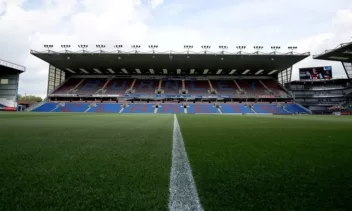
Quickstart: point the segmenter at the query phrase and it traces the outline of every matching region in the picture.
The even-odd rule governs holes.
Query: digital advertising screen
[[[323,80],[332,79],[332,67],[330,66],[326,66],[324,67],[319,67],[301,68],[299,70],[300,80]]]

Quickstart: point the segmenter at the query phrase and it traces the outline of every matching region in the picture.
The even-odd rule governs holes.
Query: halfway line
[[[169,211],[190,210],[197,210],[201,211],[203,210],[201,206],[193,176],[189,161],[185,150],[183,138],[180,129],[176,115],[174,115],[173,143],[172,156],[172,164],[170,178],[170,185],[169,192],[170,190],[169,207]]]

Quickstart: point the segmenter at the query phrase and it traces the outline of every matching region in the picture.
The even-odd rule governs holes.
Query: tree
[[[19,94],[18,96],[18,100],[29,101],[41,102],[42,100],[42,98],[38,96],[32,95],[24,95],[24,96]]]

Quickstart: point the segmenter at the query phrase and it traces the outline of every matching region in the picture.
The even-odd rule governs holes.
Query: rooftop
[[[3,60],[0,59],[0,71],[3,72],[14,72],[21,73],[25,71],[25,67],[20,65],[15,64],[7,61]]]
[[[314,55],[313,57],[314,59],[327,60],[333,61],[348,62],[352,62],[352,42],[347,42],[349,43],[343,43],[336,47],[336,48],[324,51],[324,52],[318,55]]]
[[[164,52],[148,51],[150,52],[132,51],[128,52],[118,51],[111,52],[101,51],[81,51],[75,52],[67,50],[59,52],[48,50],[43,52],[31,50],[31,54],[64,71],[71,75],[77,74],[102,75],[184,75],[264,75],[269,75],[280,72],[288,68],[309,56],[310,52],[304,53],[296,53],[292,51],[285,53],[274,52],[266,53],[258,51],[251,53],[240,51],[233,53],[223,51],[214,53],[209,51],[195,52],[188,51],[180,52],[170,51]]]

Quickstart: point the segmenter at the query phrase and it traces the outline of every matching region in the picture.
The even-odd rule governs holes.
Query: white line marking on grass
[[[170,190],[169,207],[169,211],[179,211],[196,210],[201,211],[203,210],[201,206],[197,191],[189,161],[187,155],[184,145],[183,137],[182,136],[176,115],[174,113],[173,145],[172,154],[172,164],[170,178],[170,185],[169,192]]]

